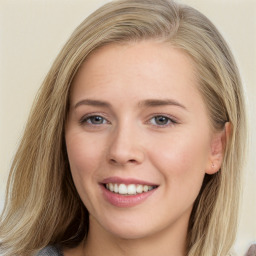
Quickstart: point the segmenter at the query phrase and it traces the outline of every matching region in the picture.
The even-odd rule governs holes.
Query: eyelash
[[[146,123],[158,128],[162,128],[175,125],[179,123],[174,119],[174,118],[167,115],[157,114],[152,115],[150,118]],[[110,123],[106,118],[101,115],[95,114],[91,114],[82,117],[79,122],[82,125],[92,126],[96,126],[96,127],[101,125],[110,124]],[[167,123],[162,125],[158,124],[156,124],[156,118],[162,118],[166,120],[167,122]],[[88,122],[90,120],[92,120],[92,118],[99,118],[105,123],[93,124],[92,121]],[[155,119],[154,125],[151,121],[152,119]]]
[[[167,115],[160,114],[156,114],[150,118],[148,122],[149,123],[153,126],[159,128],[164,128],[170,126],[172,126],[178,124],[178,123],[174,118]],[[153,119],[155,119],[156,122],[156,118],[165,118],[163,119],[167,120],[167,124],[160,125],[158,124],[152,124],[151,121]]]
[[[106,118],[101,115],[95,114],[90,114],[85,116],[84,116],[80,119],[79,123],[82,125],[94,126],[98,126],[104,124],[108,123],[107,124],[111,123],[106,119]],[[91,118],[95,118],[98,117],[105,121],[106,121],[106,123],[94,124],[92,122],[88,123],[87,121],[93,119]]]

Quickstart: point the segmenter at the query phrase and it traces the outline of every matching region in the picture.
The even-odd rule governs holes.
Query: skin
[[[196,74],[193,62],[184,52],[164,43],[153,41],[144,41],[122,45],[108,45],[94,52],[81,67],[73,82],[70,97],[70,108],[66,125],[66,143],[71,170],[75,185],[80,196],[90,214],[90,228],[87,240],[75,249],[64,250],[64,255],[106,255],[106,251],[113,255],[159,255],[163,256],[171,255],[180,256],[185,255],[185,247],[188,223],[193,204],[200,190],[205,173],[212,174],[219,170],[221,164],[225,133],[212,131],[207,109],[197,88]],[[159,185],[155,192],[139,205],[124,208],[114,206],[104,199],[99,183],[104,179],[113,176],[124,178],[134,178],[147,181]],[[148,100],[171,100],[172,104],[154,105],[144,103]],[[109,105],[84,104],[85,99],[103,101]],[[103,123],[95,123],[95,119],[89,116],[100,116]],[[156,116],[164,116],[166,123],[157,122]]]

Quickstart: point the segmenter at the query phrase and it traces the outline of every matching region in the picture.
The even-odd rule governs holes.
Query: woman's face
[[[66,128],[66,143],[71,170],[75,185],[80,196],[90,214],[90,229],[97,228],[103,232],[124,238],[139,238],[169,232],[181,232],[187,229],[188,222],[193,204],[200,190],[205,173],[213,173],[212,166],[216,138],[211,129],[208,113],[197,88],[197,82],[192,61],[186,54],[166,44],[152,41],[145,41],[137,43],[122,45],[108,45],[94,52],[81,67],[73,82],[70,98],[70,108]]]

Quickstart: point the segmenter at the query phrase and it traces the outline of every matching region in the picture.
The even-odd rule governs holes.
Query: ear
[[[208,165],[206,171],[207,174],[213,174],[219,171],[221,167],[223,161],[225,150],[231,131],[231,126],[230,122],[226,122],[223,130],[219,132],[214,133],[212,139],[211,144],[211,148]]]

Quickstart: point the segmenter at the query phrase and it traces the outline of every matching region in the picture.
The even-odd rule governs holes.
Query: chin
[[[141,239],[151,236],[153,233],[153,232],[147,229],[131,229],[131,227],[124,227],[120,228],[120,227],[118,228],[114,228],[107,230],[107,231],[115,237],[119,238],[120,239],[128,240]]]
[[[117,218],[113,217],[113,215],[111,219],[102,219],[100,224],[101,228],[103,228],[106,233],[120,239],[127,239],[125,240],[134,239],[141,239],[152,236],[160,232],[166,227],[166,223],[156,222],[158,221],[152,222],[153,218],[152,217],[146,218],[145,217],[145,213],[144,215],[139,217],[139,216],[133,217],[135,216],[129,216],[130,218],[129,219],[127,215]]]

